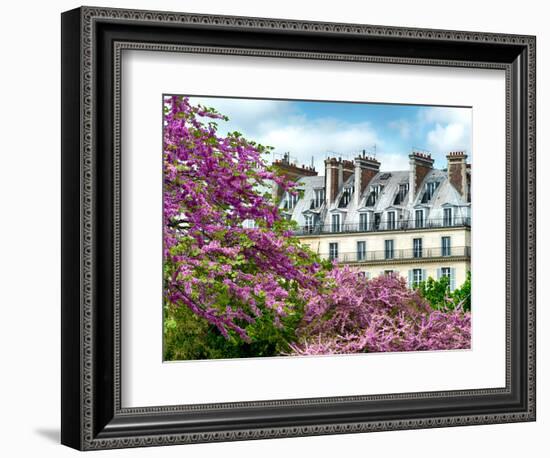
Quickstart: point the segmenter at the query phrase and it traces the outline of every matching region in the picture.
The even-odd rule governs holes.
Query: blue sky
[[[328,156],[339,156],[350,159],[364,149],[370,154],[374,154],[381,163],[381,170],[408,170],[408,156],[413,148],[431,152],[436,168],[444,168],[446,164],[445,155],[450,151],[463,150],[467,152],[471,162],[471,134],[472,108],[335,102],[322,102],[202,97],[190,97],[190,101],[213,107],[230,118],[229,122],[219,122],[219,133],[223,135],[227,132],[237,130],[247,138],[275,148],[273,157],[278,157],[288,151],[293,159],[300,163],[311,164],[312,158],[318,171],[323,174],[323,161]]]

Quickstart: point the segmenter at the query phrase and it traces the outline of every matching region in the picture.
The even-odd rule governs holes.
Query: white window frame
[[[413,257],[416,258],[422,258],[423,256],[423,242],[422,238],[414,238],[413,241]]]
[[[314,225],[313,221],[314,219],[313,215],[304,215],[304,221],[305,219],[304,228],[306,233],[311,233],[313,230]]]
[[[362,231],[368,231],[369,213],[367,212],[360,212],[359,215],[359,230]]]
[[[395,244],[393,239],[387,239],[385,240],[384,241],[384,259],[394,259],[395,255]],[[390,252],[391,256],[387,256]],[[388,246],[391,246],[391,249],[388,248]]]
[[[314,202],[315,208],[317,208],[321,207],[325,199],[325,197],[324,188],[319,188],[314,190],[315,195]]]
[[[394,211],[388,211],[386,216],[387,222],[387,229],[390,230],[394,230],[396,227],[396,212]],[[393,218],[393,219],[390,218],[390,214]]]
[[[415,228],[423,228],[425,227],[425,223],[424,210],[422,209],[415,209]],[[421,219],[420,220],[418,219],[418,215],[420,214],[421,215]],[[421,224],[419,224],[419,221],[421,222]]]
[[[412,286],[418,286],[423,280],[423,269],[417,268],[416,268],[412,270]],[[417,279],[417,275],[419,273],[418,277]]]
[[[357,241],[356,243],[356,247],[357,261],[365,261],[366,259],[366,241]]]
[[[329,245],[329,260],[338,260],[339,254],[339,246],[338,242],[330,242]]]
[[[441,239],[441,255],[444,256],[451,256],[451,237],[449,236],[442,236]],[[447,246],[445,242],[447,240],[448,240],[448,244]]]
[[[342,229],[341,216],[339,213],[335,213],[331,215],[331,231],[334,232],[342,232]],[[335,220],[337,220],[337,223],[335,223]]]
[[[449,288],[451,292],[455,290],[456,288],[456,269],[452,267],[442,267],[438,270],[440,270],[440,278],[447,276],[449,279]],[[448,274],[443,272],[447,270]]]
[[[452,207],[446,207],[444,208],[443,209],[443,226],[448,227],[453,225],[453,211]],[[447,212],[449,215],[448,219],[447,217]]]

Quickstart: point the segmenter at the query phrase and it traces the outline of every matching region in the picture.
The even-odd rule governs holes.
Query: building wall
[[[338,261],[344,264],[348,264],[354,269],[368,273],[370,278],[377,276],[386,271],[390,270],[408,279],[409,270],[419,268],[425,270],[425,277],[431,277],[437,280],[437,269],[444,267],[449,267],[455,269],[455,283],[457,287],[463,284],[470,269],[470,229],[462,227],[439,229],[428,229],[413,231],[390,231],[366,233],[339,233],[300,237],[301,242],[326,259],[329,255],[329,243],[338,243]],[[441,256],[441,239],[444,235],[451,238],[451,256]],[[394,240],[394,260],[384,260],[385,240]],[[367,260],[362,262],[357,259],[357,245],[359,241],[366,241]],[[413,239],[422,238],[422,257],[413,258]]]
[[[451,247],[470,247],[470,230],[463,227],[457,227],[455,228],[427,229],[418,231],[394,231],[374,232],[352,233],[339,233],[318,235],[304,236],[299,237],[301,242],[307,245],[314,251],[319,254],[329,254],[329,244],[336,241],[339,245],[339,253],[355,253],[357,241],[366,241],[367,251],[384,251],[385,247],[385,240],[394,240],[394,250],[413,250],[413,239],[419,238],[422,239],[423,249],[441,249],[441,237],[446,236],[451,237]]]
[[[359,272],[365,272],[369,279],[378,276],[390,271],[394,274],[399,275],[408,280],[409,271],[415,269],[421,269],[424,271],[425,279],[429,278],[438,279],[438,269],[444,268],[452,268],[455,276],[455,287],[459,287],[465,282],[467,273],[470,269],[470,261],[450,261],[440,261],[436,263],[430,262],[414,262],[402,264],[388,265],[350,265],[351,268]]]

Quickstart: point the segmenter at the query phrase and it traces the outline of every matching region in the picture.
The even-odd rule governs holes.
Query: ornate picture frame
[[[255,18],[84,7],[62,13],[62,444],[84,450],[408,429],[528,421],[535,421],[535,113],[535,37],[528,36]],[[121,402],[121,209],[121,53],[126,50],[307,59],[504,70],[506,78],[506,386],[492,388],[292,399],[125,408]]]

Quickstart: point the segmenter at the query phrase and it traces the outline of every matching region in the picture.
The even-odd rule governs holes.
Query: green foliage
[[[450,282],[448,277],[444,276],[437,280],[430,277],[426,280],[421,282],[416,288],[422,297],[427,300],[433,309],[444,311],[454,310],[457,306],[461,306],[466,311],[471,311],[471,275],[468,271],[465,282],[460,288],[456,288],[452,293],[450,290]]]
[[[464,283],[461,287],[454,290],[452,296],[454,303],[457,304],[462,303],[462,306],[465,311],[471,311],[471,274],[468,270],[467,274],[466,279]]]
[[[232,333],[229,339],[225,338],[216,327],[194,313],[186,307],[165,306],[164,335],[164,360],[173,360],[221,359],[232,358],[261,357],[276,356],[290,351],[290,344],[296,340],[295,332],[303,316],[303,304],[299,303],[288,315],[280,319],[280,326],[276,325],[277,318],[274,312],[268,310],[252,324],[241,323],[251,339],[249,344]]]

